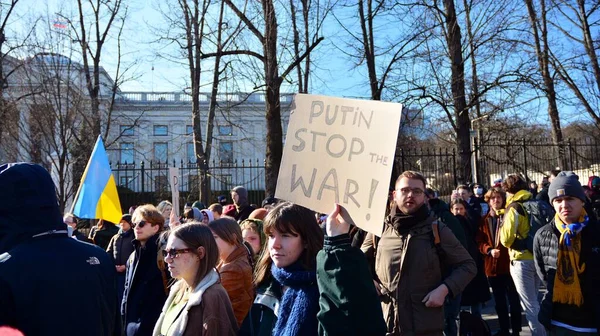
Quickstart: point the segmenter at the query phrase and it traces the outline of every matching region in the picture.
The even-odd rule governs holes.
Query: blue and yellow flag
[[[75,197],[72,213],[80,218],[97,219],[103,219],[116,224],[120,222],[122,214],[121,207],[115,181],[111,171],[108,158],[101,137],[99,136],[82,177],[78,191]]]

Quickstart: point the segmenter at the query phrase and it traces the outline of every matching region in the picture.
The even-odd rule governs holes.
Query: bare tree
[[[74,170],[75,181],[79,180],[97,137],[101,134],[106,139],[109,135],[113,109],[117,91],[124,78],[125,74],[130,68],[122,68],[121,59],[121,40],[127,12],[127,7],[123,6],[122,0],[77,0],[77,20],[72,20],[65,15],[61,15],[67,23],[73,42],[77,43],[82,63],[82,71],[89,102],[88,108],[83,109],[82,117],[83,123],[74,136],[76,143],[72,152],[75,161]],[[109,41],[117,40],[117,70],[112,81],[102,66],[103,53],[106,49]],[[111,143],[107,143],[108,148]]]
[[[550,55],[551,53],[549,44],[548,27],[546,0],[539,0],[539,8],[537,10],[533,0],[524,0],[529,18],[531,33],[533,41],[533,47],[536,57],[538,65],[538,70],[542,78],[542,82],[540,86],[548,102],[548,113],[552,128],[552,138],[554,143],[558,145],[562,143],[563,139],[557,102],[557,97],[556,93],[554,76],[551,72],[551,62]]]
[[[76,83],[81,74],[81,65],[68,56],[57,53],[63,51],[66,38],[62,33],[53,29],[51,19],[47,17],[39,22],[44,23],[30,36],[26,53],[33,56],[25,57],[12,83],[20,88],[19,106],[21,117],[14,123],[15,131],[12,140],[16,142],[19,148],[26,151],[30,161],[44,165],[52,174],[55,180],[60,209],[64,209],[75,192],[72,176],[72,165],[70,150],[73,143],[73,137],[82,121],[79,112],[85,105],[87,100],[87,91]]]
[[[574,1],[552,0],[552,4],[558,20],[548,22],[570,43],[566,44],[567,48],[562,48],[563,56],[551,51],[550,59],[560,78],[571,91],[579,105],[585,110],[598,129],[600,129],[600,64],[597,53],[598,47],[593,35],[598,28],[598,21],[593,19],[597,15],[600,8],[600,3],[596,1],[591,1],[580,0]]]
[[[218,18],[215,23],[211,22],[209,15],[210,1],[190,0],[177,0],[177,6],[169,6],[160,10],[169,25],[167,30],[156,30],[161,37],[154,42],[164,45],[174,44],[178,47],[174,54],[160,56],[171,61],[177,61],[177,55],[186,60],[183,65],[188,69],[188,76],[192,108],[192,116],[193,138],[196,162],[200,178],[199,199],[206,204],[210,198],[209,180],[207,175],[208,163],[211,158],[213,138],[214,122],[218,105],[217,101],[222,75],[229,63],[222,64],[223,56],[240,54],[237,50],[227,50],[241,31],[241,26],[240,22],[230,27],[230,23],[226,22],[224,2],[221,2],[218,12]],[[208,111],[201,111],[200,100],[204,63],[208,58],[213,58],[211,91]],[[206,115],[206,124],[202,125],[202,115]]]
[[[18,43],[16,38],[11,42],[7,35],[9,34],[8,29],[11,21],[16,20],[16,10],[19,0],[10,0],[8,1],[0,1],[0,145],[6,145],[3,141],[5,131],[10,131],[9,122],[16,117],[14,113],[18,110],[15,105],[15,92],[10,93],[12,97],[10,100],[5,93],[9,86],[9,82],[11,75],[17,71],[21,65],[12,55],[24,46],[32,31],[35,29],[36,21],[31,24],[30,30],[25,33],[22,39]]]
[[[271,0],[261,1],[261,8],[256,17],[248,15],[246,5],[240,7],[232,0],[224,0],[229,7],[244,23],[260,44],[262,48],[262,54],[246,53],[257,58],[263,64],[264,84],[266,91],[266,121],[267,125],[266,144],[266,166],[265,179],[267,195],[274,195],[283,149],[283,132],[281,120],[281,105],[280,94],[283,81],[311,52],[324,38],[319,37],[312,41],[309,46],[293,59],[290,64],[284,67],[280,76],[280,56],[278,52],[278,45],[282,44],[278,36],[278,14],[275,1]],[[258,27],[263,27],[262,33]]]

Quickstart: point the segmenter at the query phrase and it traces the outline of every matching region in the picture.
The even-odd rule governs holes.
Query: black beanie
[[[554,198],[558,197],[567,196],[575,197],[581,199],[584,203],[586,200],[586,196],[584,190],[579,182],[579,178],[576,174],[571,171],[562,171],[554,178],[549,187],[548,195],[549,197],[550,203],[552,203]]]

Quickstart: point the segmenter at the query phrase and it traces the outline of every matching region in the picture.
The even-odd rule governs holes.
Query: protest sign
[[[169,170],[169,178],[170,186],[172,193],[172,210],[178,218],[180,216],[179,211],[179,168],[175,167],[170,167]]]
[[[294,105],[291,112],[275,196],[301,205],[321,213],[330,213],[334,203],[339,203],[350,215],[357,226],[380,236],[388,195],[388,189],[400,122],[402,104],[376,101],[370,101],[301,94],[297,94],[294,99]]]

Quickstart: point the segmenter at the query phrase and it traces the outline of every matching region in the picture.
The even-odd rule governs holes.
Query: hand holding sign
[[[399,104],[299,94],[294,99],[295,108],[291,113],[275,196],[304,206],[322,213],[329,211],[329,204],[334,203],[342,205],[341,213],[348,223],[353,223],[347,212],[352,213],[360,227],[377,235],[381,233],[387,199],[387,185],[390,178],[400,122],[402,106]]]
[[[328,237],[334,237],[339,235],[348,233],[350,229],[350,223],[345,220],[341,213],[343,208],[339,204],[335,204],[334,209],[328,216],[326,220],[326,232]]]

